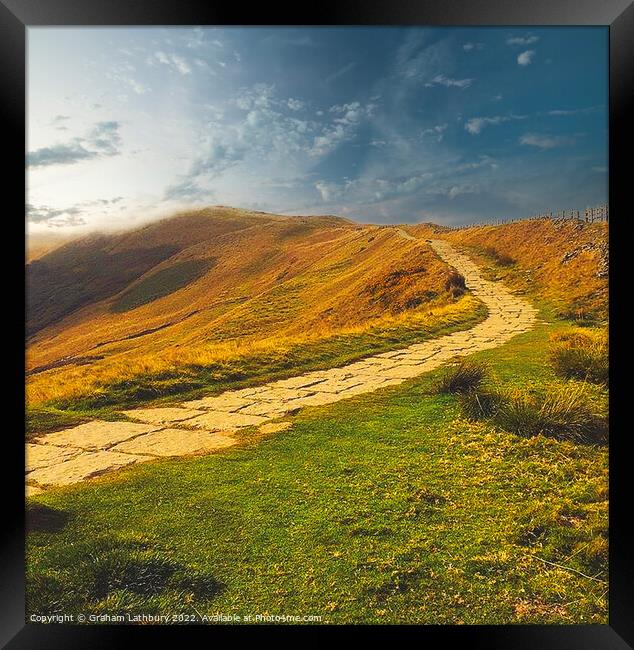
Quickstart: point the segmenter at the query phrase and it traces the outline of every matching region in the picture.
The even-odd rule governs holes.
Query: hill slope
[[[608,224],[604,222],[590,223],[566,220],[536,219],[453,230],[424,224],[408,227],[409,231],[417,236],[443,238],[469,251],[476,259],[480,266],[515,290],[549,303],[560,317],[581,320],[606,320],[608,313]]]
[[[30,341],[27,363],[31,399],[37,402],[136,374],[221,359],[245,350],[296,343],[393,325],[399,319],[457,303],[447,285],[450,270],[424,243],[403,239],[395,229],[360,225],[335,217],[284,217],[217,207],[183,214],[123,234],[91,236],[61,247],[27,266]]]

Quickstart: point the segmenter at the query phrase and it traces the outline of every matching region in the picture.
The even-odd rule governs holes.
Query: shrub
[[[579,379],[594,383],[608,385],[609,377],[608,338],[606,331],[584,331],[574,330],[553,337],[549,355],[550,361],[556,373],[563,377],[570,379]]]
[[[488,419],[494,417],[505,402],[505,396],[499,391],[494,389],[478,388],[478,389],[469,391],[460,395],[460,405],[463,416],[470,420],[475,420]]]
[[[449,292],[453,298],[461,296],[466,290],[466,282],[464,276],[459,273],[455,271],[451,271],[448,276],[445,285],[445,290]]]
[[[502,429],[523,437],[530,437],[541,435],[575,442],[604,444],[608,437],[608,418],[602,414],[602,409],[595,406],[595,401],[583,384],[570,384],[562,387],[555,387],[545,394],[536,394],[519,390],[508,392],[488,388],[476,389],[463,393],[460,397],[461,410],[464,417],[471,420],[489,420]]]
[[[607,441],[607,418],[598,414],[592,406],[592,400],[583,386],[573,384],[552,390],[544,396],[537,395],[522,391],[515,391],[506,398],[493,417],[493,421],[499,426],[509,432],[525,437],[542,435],[575,442],[594,443],[603,443]]]
[[[443,374],[434,385],[435,392],[452,394],[469,392],[477,388],[487,375],[487,368],[485,364],[465,359],[454,365],[447,368]]]
[[[515,264],[516,262],[513,258],[506,254],[499,251],[492,247],[485,248],[485,253],[492,258],[498,265],[503,266],[510,266]]]

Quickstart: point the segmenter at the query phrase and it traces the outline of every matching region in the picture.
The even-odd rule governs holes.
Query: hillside
[[[608,224],[604,222],[589,223],[570,220],[538,219],[452,230],[424,224],[408,227],[409,231],[419,237],[433,237],[445,239],[468,250],[475,258],[479,265],[493,277],[501,279],[513,289],[549,303],[559,317],[577,320],[605,320],[607,316],[608,294]]]
[[[395,325],[409,314],[426,316],[430,310],[455,305],[457,313],[468,312],[468,304],[455,299],[446,284],[451,270],[423,243],[403,239],[395,229],[360,225],[335,217],[284,217],[219,207],[181,214],[130,232],[112,235],[94,235],[65,245],[27,265],[29,346],[27,364],[31,402],[69,395],[112,380],[226,358],[253,349],[285,348],[291,345]]]
[[[27,263],[42,257],[62,245],[75,238],[68,235],[55,232],[37,232],[27,234],[26,239],[25,254]]]

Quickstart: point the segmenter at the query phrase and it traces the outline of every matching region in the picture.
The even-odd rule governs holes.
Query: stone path
[[[255,387],[225,392],[219,395],[186,402],[178,406],[129,410],[123,413],[135,422],[114,422],[94,421],[40,437],[37,442],[27,445],[27,494],[34,494],[49,486],[70,484],[88,479],[122,467],[156,458],[208,453],[237,444],[235,433],[245,427],[254,426],[270,434],[288,427],[289,422],[273,422],[304,407],[323,405],[400,383],[436,368],[454,357],[498,346],[533,326],[537,311],[524,300],[513,295],[501,284],[483,279],[474,263],[445,241],[432,241],[431,245],[440,257],[464,276],[468,287],[488,307],[488,317],[473,328],[371,357],[340,367],[317,371]],[[400,228],[397,233],[405,239],[415,239]]]

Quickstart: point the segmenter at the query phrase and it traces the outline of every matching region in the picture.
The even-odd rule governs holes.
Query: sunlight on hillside
[[[124,235],[86,239],[43,258],[31,269],[33,285],[47,278],[47,291],[60,292],[65,300],[52,303],[34,291],[30,308],[38,325],[29,345],[27,393],[31,404],[86,392],[105,383],[187,365],[203,365],[270,351],[281,353],[303,343],[368,333],[389,333],[405,326],[425,329],[472,317],[477,306],[472,299],[458,300],[447,285],[450,270],[423,241],[406,240],[393,229],[359,225],[334,217],[281,217],[221,208],[215,208],[178,216]],[[103,260],[99,266],[86,263],[91,256]],[[77,279],[70,285],[65,278],[71,274]]]

